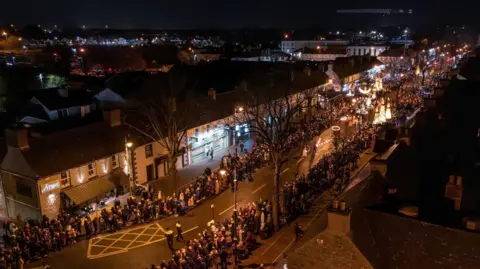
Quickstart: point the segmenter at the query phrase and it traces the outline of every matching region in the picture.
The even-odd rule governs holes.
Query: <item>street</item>
[[[170,258],[172,254],[163,238],[163,231],[167,228],[175,229],[175,221],[180,221],[183,226],[185,241],[198,238],[198,233],[207,226],[207,222],[212,221],[212,214],[218,220],[230,217],[234,208],[232,191],[227,190],[215,198],[206,201],[196,208],[187,212],[186,216],[171,217],[144,225],[134,227],[130,230],[104,235],[88,240],[84,240],[70,246],[59,252],[50,253],[49,262],[52,268],[65,268],[66,264],[70,268],[144,268]],[[295,150],[291,159],[283,167],[281,174],[281,185],[288,181],[293,179],[296,173],[307,173],[308,169],[318,161],[321,157],[330,152],[333,148],[330,142],[333,132],[328,128],[318,137],[310,141],[311,145],[317,142],[319,137],[324,142],[313,157],[309,156],[300,159],[301,149]],[[257,200],[272,197],[273,175],[273,169],[269,167],[262,167],[255,173],[253,182],[241,182],[238,189],[238,207]],[[184,243],[179,243],[175,241],[174,245],[176,249],[184,247]],[[214,204],[214,213],[210,206]],[[284,229],[279,234],[288,230]]]

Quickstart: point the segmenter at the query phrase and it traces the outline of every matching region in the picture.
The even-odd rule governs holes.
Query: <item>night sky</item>
[[[13,23],[18,25],[33,24],[41,24],[51,28],[55,23],[61,27],[80,27],[84,25],[90,28],[98,28],[107,25],[111,28],[228,28],[251,27],[308,27],[312,26],[321,27],[342,27],[356,23],[348,16],[335,14],[335,10],[341,8],[393,8],[414,9],[414,18],[409,18],[409,24],[425,25],[435,23],[453,24],[457,25],[478,23],[475,19],[477,7],[472,7],[471,0],[447,1],[421,0],[385,1],[349,0],[337,1],[306,0],[302,1],[272,0],[185,0],[181,1],[169,0],[80,0],[76,1],[66,0],[50,0],[46,1],[32,0],[2,1],[0,23],[4,24]],[[403,23],[405,18],[392,18],[383,19],[382,23],[392,24]],[[369,21],[373,23],[379,16],[374,18],[364,17],[362,21]],[[460,5],[462,1],[466,4]]]

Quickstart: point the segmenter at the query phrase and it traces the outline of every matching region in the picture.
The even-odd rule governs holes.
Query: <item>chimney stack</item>
[[[445,197],[450,199],[454,201],[455,210],[457,210],[457,211],[461,209],[461,205],[463,194],[463,180],[461,176],[450,175],[449,180],[445,188]]]
[[[68,89],[58,89],[58,91],[57,89],[58,93],[61,97],[66,98],[68,97]]]
[[[327,72],[328,71],[332,72],[333,70],[333,63],[329,63],[328,66]]]
[[[110,109],[108,110],[104,110],[103,112],[103,116],[104,122],[108,124],[111,127],[121,126],[121,114],[120,109]]]
[[[304,73],[308,76],[311,76],[311,69],[309,67],[305,67],[304,69]]]
[[[25,150],[29,148],[28,133],[27,127],[23,126],[16,125],[14,126],[9,128],[5,130],[5,136],[7,145],[10,146],[18,148],[22,150]]]
[[[346,202],[342,201],[334,200],[332,205],[327,209],[327,218],[328,222],[327,229],[334,232],[343,234],[348,235],[351,230],[350,226],[351,212],[351,208],[347,207]]]
[[[214,88],[210,88],[208,91],[208,96],[212,97],[213,100],[216,100],[216,90]]]

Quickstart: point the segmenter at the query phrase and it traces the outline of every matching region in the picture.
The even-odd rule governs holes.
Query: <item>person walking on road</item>
[[[300,227],[298,224],[298,222],[296,222],[294,227],[295,237],[296,235],[296,240],[298,240],[304,233],[304,232]]]
[[[185,241],[182,234],[182,227],[179,221],[177,221],[176,226],[177,230],[177,234],[176,239],[177,242],[181,240],[180,239],[183,241]]]
[[[167,240],[167,242],[169,249],[173,251],[174,250],[173,245],[173,236],[174,238],[173,231],[169,229],[171,228],[167,228],[165,234],[165,236]]]

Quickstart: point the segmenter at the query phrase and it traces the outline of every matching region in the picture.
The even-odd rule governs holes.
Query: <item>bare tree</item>
[[[188,113],[196,106],[192,103],[183,102],[179,104],[179,100],[186,89],[185,78],[175,79],[172,75],[168,75],[167,84],[163,88],[159,89],[155,83],[148,88],[144,99],[140,100],[134,108],[130,118],[127,117],[126,124],[137,131],[159,144],[162,148],[166,150],[168,161],[168,174],[173,182],[172,193],[177,192],[177,179],[178,171],[176,165],[177,158],[181,155],[186,144],[187,129],[194,124],[191,120],[193,117]]]
[[[273,220],[275,228],[279,228],[280,222],[279,218],[280,214],[279,200],[280,186],[280,176],[282,167],[287,161],[293,146],[292,139],[296,131],[295,118],[302,110],[305,105],[306,100],[302,94],[295,94],[287,92],[281,93],[272,88],[270,91],[260,91],[253,97],[246,102],[245,107],[241,112],[235,113],[236,121],[241,122],[250,122],[250,130],[256,136],[258,144],[263,144],[268,151],[269,156],[274,166],[274,188],[272,200],[273,206]]]

